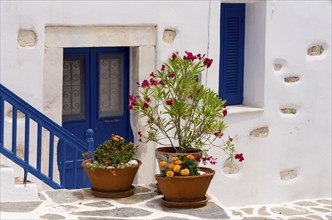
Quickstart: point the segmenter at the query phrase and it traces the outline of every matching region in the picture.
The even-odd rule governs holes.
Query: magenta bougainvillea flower
[[[213,60],[213,59],[206,58],[203,60],[203,64],[207,66],[208,69],[212,64]]]
[[[144,80],[141,85],[143,88],[150,87],[150,84],[148,80]]]
[[[244,160],[243,153],[239,153],[241,154],[236,154],[235,157],[235,159],[237,159],[241,162]]]
[[[177,57],[178,53],[173,53],[172,56],[172,60],[173,60]]]
[[[169,105],[173,105],[173,100],[169,99],[170,100],[166,100],[166,104]]]

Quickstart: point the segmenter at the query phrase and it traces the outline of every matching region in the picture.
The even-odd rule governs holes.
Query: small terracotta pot
[[[206,174],[195,176],[182,176],[166,177],[162,177],[158,175],[155,175],[155,179],[156,179],[160,190],[163,195],[166,201],[179,202],[196,202],[201,201],[206,199],[206,193],[215,173],[215,171],[209,168],[198,167],[202,171]]]
[[[106,168],[94,169],[87,167],[86,163],[90,162],[94,159],[92,159],[82,161],[82,165],[85,171],[89,178],[92,185],[92,189],[99,192],[114,192],[127,191],[131,189],[133,181],[140,166],[142,164],[141,161],[136,159],[138,162],[138,164],[134,166],[122,168],[118,168],[108,169]]]

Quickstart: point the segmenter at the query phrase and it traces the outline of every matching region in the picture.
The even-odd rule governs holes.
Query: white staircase
[[[38,195],[38,188],[36,184],[29,182],[25,184],[17,178],[14,177],[14,169],[10,167],[4,165],[0,165],[0,202],[5,202],[26,201],[33,201],[40,200],[40,199]]]

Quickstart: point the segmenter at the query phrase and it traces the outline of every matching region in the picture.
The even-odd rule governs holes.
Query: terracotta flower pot
[[[176,207],[193,207],[204,206],[207,202],[206,193],[209,187],[210,183],[213,178],[215,171],[209,168],[198,168],[206,174],[195,176],[182,176],[166,177],[162,177],[158,175],[155,175],[155,180],[156,178],[160,190],[164,196],[163,200],[163,204],[167,206]]]
[[[142,163],[138,160],[138,164],[134,166],[122,168],[117,168],[109,169],[105,168],[93,169],[89,168],[86,164],[94,159],[92,159],[82,161],[82,165],[85,171],[89,178],[92,185],[92,193],[96,196],[100,197],[117,198],[126,197],[134,194],[134,188],[132,184],[139,168]]]

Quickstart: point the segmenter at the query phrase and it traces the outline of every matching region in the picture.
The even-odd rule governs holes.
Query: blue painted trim
[[[73,184],[74,188],[77,188],[77,177],[76,179],[77,173],[77,162],[78,160],[77,155],[78,153],[76,148],[74,148],[73,151],[74,151],[73,166]]]
[[[24,155],[24,159],[28,164],[29,162],[29,154],[30,138],[30,119],[29,115],[26,114],[25,117],[25,136]]]
[[[67,143],[74,147],[76,152],[87,152],[87,142],[82,141],[48,118],[9,90],[0,83],[0,153],[2,154],[20,166],[24,169],[24,180],[26,183],[28,173],[32,174],[50,186],[55,189],[64,188],[64,185],[59,184],[53,180],[54,143],[54,136],[65,142],[67,147]],[[5,101],[12,105],[15,112],[18,110],[25,114],[25,120],[24,161],[16,155],[16,149],[12,150],[8,150],[4,145],[4,105]],[[49,171],[48,175],[44,174],[41,169],[42,139],[42,129],[48,130],[50,133]],[[36,167],[29,163],[30,121],[32,120],[37,123],[38,128],[37,133],[37,162]],[[14,123],[16,120],[16,125],[12,128],[13,130],[17,129],[17,120],[13,119]],[[13,136],[17,136],[17,132],[13,132]],[[17,119],[17,114],[13,113],[13,114]],[[12,137],[13,141],[17,137]],[[63,160],[61,164],[65,164]]]
[[[231,3],[222,3],[221,6],[220,35],[220,55],[219,90],[219,95],[222,99],[226,99],[226,105],[231,105],[242,104],[243,100],[244,61],[244,52],[245,22],[245,4]],[[238,24],[233,22],[238,19]],[[237,32],[234,36],[234,31]],[[236,58],[233,57],[237,54]],[[236,41],[236,44],[233,42]]]
[[[29,163],[29,154],[30,132],[30,119],[28,115],[26,113],[25,118],[25,137],[24,154],[24,160],[28,165]],[[28,171],[26,167],[23,167],[24,171],[24,175],[23,182],[26,183],[27,181],[27,179]]]
[[[94,141],[93,137],[94,133],[93,129],[88,129],[86,132],[86,138],[88,145],[88,150],[89,152],[93,152],[94,150]],[[91,157],[91,156],[92,155],[88,156]]]
[[[61,165],[60,180],[62,185],[65,186],[66,186],[66,180],[65,176],[66,172],[66,162],[65,164],[66,156],[66,150],[63,149],[67,149],[67,145],[66,141],[64,141],[62,147],[63,145],[63,148],[61,152],[62,155],[61,160]]]
[[[17,109],[14,105],[12,108],[12,151],[14,154],[14,155],[18,154],[16,152],[17,140]]]
[[[42,154],[41,146],[42,142],[42,127],[39,123],[38,125],[37,132],[37,170],[41,172],[41,158],[42,157],[38,156]]]
[[[0,149],[2,149],[4,145],[4,99],[2,91],[1,92],[1,84],[0,85],[0,89],[1,93],[0,94]]]
[[[54,154],[54,137],[53,132],[50,132],[50,136],[49,141],[50,139],[49,152],[49,176],[52,180],[53,178],[53,170]]]

